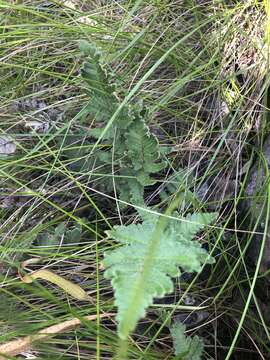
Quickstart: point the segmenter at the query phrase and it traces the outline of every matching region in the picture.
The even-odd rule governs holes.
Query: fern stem
[[[136,309],[141,301],[143,297],[144,290],[145,284],[145,278],[147,278],[152,266],[153,260],[161,238],[161,236],[166,226],[167,222],[166,216],[170,216],[173,211],[177,206],[179,199],[178,194],[175,199],[169,206],[166,211],[164,215],[159,218],[156,228],[152,236],[145,259],[140,277],[138,278],[137,283],[134,287],[134,296],[131,298],[133,299],[130,305],[126,311],[126,315],[124,318],[122,329],[118,332],[121,334],[122,339],[126,339],[130,333],[133,329],[134,317],[136,313]]]
[[[118,343],[117,353],[115,359],[116,360],[127,360],[128,358],[128,343],[127,339],[123,339],[119,338]]]

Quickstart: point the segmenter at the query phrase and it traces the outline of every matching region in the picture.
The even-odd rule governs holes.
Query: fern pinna
[[[193,338],[185,336],[185,332],[186,328],[185,325],[179,322],[175,322],[170,328],[171,335],[173,339],[174,348],[175,352],[175,360],[201,360],[202,355],[204,346],[202,339],[195,335]]]

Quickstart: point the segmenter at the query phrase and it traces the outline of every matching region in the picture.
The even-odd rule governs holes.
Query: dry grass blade
[[[4,360],[11,356],[16,356],[22,352],[27,351],[31,348],[32,344],[39,341],[44,340],[52,336],[71,330],[76,327],[83,322],[75,317],[74,319],[68,320],[58,324],[51,326],[41,330],[36,334],[20,338],[0,345],[0,360]],[[89,321],[93,321],[97,319],[97,315],[91,315],[89,316],[83,317],[83,320]],[[104,313],[98,317],[103,318],[109,317],[115,315],[112,313]]]
[[[41,279],[49,281],[63,289],[65,292],[69,294],[75,298],[79,300],[89,300],[91,299],[85,291],[80,286],[69,281],[58,275],[53,273],[52,271],[46,270],[39,270],[32,273],[30,274],[32,275],[27,275],[22,278],[22,281],[26,283],[31,283],[36,279],[41,278]]]

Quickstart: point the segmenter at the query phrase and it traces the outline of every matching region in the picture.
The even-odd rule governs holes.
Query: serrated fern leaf
[[[176,359],[183,360],[200,360],[203,352],[204,345],[202,340],[197,335],[192,338],[185,335],[185,326],[179,322],[173,324],[170,330],[173,341]]]
[[[159,146],[158,142],[156,138],[153,134],[150,134],[148,127],[139,119],[138,121],[134,122],[126,134],[126,142],[128,150],[128,154],[133,166],[134,171],[140,171],[144,174],[149,174],[158,172],[163,169],[166,165],[162,162],[160,162],[160,157]]]
[[[105,69],[102,67],[100,57],[101,59],[101,53],[96,46],[85,41],[81,41],[80,46],[80,50],[88,57],[88,61],[85,61],[81,70],[82,77],[88,85],[88,89],[93,96],[95,97],[95,101],[98,101],[98,105],[100,101],[104,101],[109,107],[113,104],[117,102],[117,100],[113,93],[114,93],[114,87],[109,84],[109,80]]]
[[[142,206],[144,205],[144,188],[138,181],[135,177],[124,180],[126,179],[121,179],[115,182],[118,185],[120,197],[120,200],[125,202],[128,203],[132,202],[131,203]],[[123,172],[120,173],[123,175]]]
[[[91,99],[87,107],[88,112],[94,116],[97,121],[105,121],[110,118],[117,108],[117,104],[115,96],[113,94],[114,88],[108,85],[107,77],[104,71],[101,67],[99,63],[99,58],[94,57],[90,60],[84,63],[81,72],[82,76],[87,84],[91,95]]]
[[[210,224],[213,220],[213,215],[215,218],[216,214],[212,213],[194,213],[192,214],[188,214],[179,224],[179,221],[175,219],[176,220],[172,219],[169,220],[170,224],[170,229],[180,241],[187,241],[192,238],[208,224]]]
[[[160,160],[159,145],[157,140],[154,135],[151,135],[148,128],[140,117],[139,112],[137,115],[125,135],[125,139],[127,157],[126,166],[120,170],[120,175],[134,177],[132,178],[127,178],[126,182],[121,182],[120,199],[122,200],[131,202],[137,205],[144,205],[144,187],[155,184],[156,180],[151,175],[161,171],[167,165]]]
[[[91,96],[91,99],[87,107],[88,112],[94,116],[96,120],[105,122],[109,120],[117,110],[119,106],[119,102],[115,94],[115,87],[112,82],[112,76],[109,76],[105,68],[101,64],[101,52],[93,45],[86,42],[81,42],[81,51],[87,56],[87,60],[85,61],[81,70],[81,74],[88,86],[88,90]],[[123,108],[118,115],[114,125],[120,127],[118,128],[126,129],[128,125],[132,122],[133,118],[130,106],[123,106]]]
[[[203,263],[210,263],[214,261],[201,246],[196,242],[191,240],[195,232],[195,223],[190,224],[189,222],[183,225],[184,220],[174,221],[168,221],[165,227],[160,227],[161,219],[154,215],[152,221],[145,221],[141,224],[134,224],[126,226],[115,226],[113,230],[107,232],[108,236],[122,244],[115,250],[105,254],[104,265],[106,269],[104,276],[112,280],[112,285],[115,292],[115,303],[118,309],[117,319],[119,336],[124,339],[133,331],[139,319],[144,317],[147,307],[151,305],[155,297],[162,297],[173,290],[173,283],[170,277],[176,277],[180,275],[180,266],[184,271],[195,272],[200,272]],[[216,214],[208,214],[205,216],[197,214],[197,218],[201,221],[197,225],[197,231],[201,230],[203,226],[207,225],[216,218]],[[196,217],[188,217],[195,221]],[[189,230],[189,223],[193,230]]]

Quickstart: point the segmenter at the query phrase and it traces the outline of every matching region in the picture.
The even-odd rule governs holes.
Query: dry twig
[[[20,338],[0,345],[0,360],[5,360],[11,356],[15,356],[21,353],[30,349],[33,343],[39,341],[44,340],[52,336],[71,330],[83,322],[77,318],[73,318],[75,319],[68,320],[58,324],[51,326],[41,330],[36,334]],[[92,321],[97,319],[97,315],[92,315],[84,317],[83,316],[83,320]],[[99,314],[100,318],[104,318],[115,315],[112,313],[105,313],[100,315]]]

